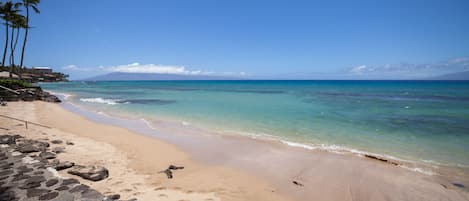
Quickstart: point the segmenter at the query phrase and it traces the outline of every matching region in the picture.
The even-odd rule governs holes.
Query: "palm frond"
[[[39,14],[40,12],[40,10],[34,5],[31,6],[35,12]]]

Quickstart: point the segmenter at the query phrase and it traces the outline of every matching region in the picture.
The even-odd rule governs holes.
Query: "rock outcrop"
[[[58,97],[42,90],[41,87],[31,87],[27,88],[19,89],[14,90],[18,93],[14,93],[10,91],[2,91],[0,92],[0,96],[1,100],[8,101],[30,101],[39,100],[43,101],[48,102],[60,103],[61,101]]]
[[[25,139],[15,135],[0,135],[0,201],[13,201],[20,200],[37,201],[41,200],[60,201],[85,200],[90,201],[108,201],[120,199],[120,195],[116,194],[109,196],[104,195],[86,185],[82,184],[76,179],[69,179],[56,176],[57,172],[52,168],[59,169],[64,169],[72,167],[75,164],[71,162],[61,162],[56,159],[50,161],[44,158],[50,158],[52,153],[48,152],[48,143]],[[81,169],[82,172],[93,173],[88,177],[93,178],[105,178],[109,175],[108,170],[103,167],[97,167],[88,169]],[[40,154],[34,153],[42,151]]]
[[[89,166],[75,165],[75,166],[66,172],[73,175],[81,176],[80,177],[82,178],[93,181],[99,181],[104,179],[108,177],[109,175],[109,173],[107,169],[101,166]]]

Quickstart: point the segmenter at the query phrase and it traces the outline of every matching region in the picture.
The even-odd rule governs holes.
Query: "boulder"
[[[54,153],[48,152],[42,152],[39,154],[39,158],[40,157],[44,159],[52,159],[56,158],[56,155]]]
[[[19,146],[17,147],[19,148],[17,148],[19,152],[24,153],[29,153],[42,151],[42,149],[38,147],[31,144],[23,144]]]
[[[55,153],[56,153],[56,154],[65,152],[65,148],[63,147],[55,147],[51,150]]]
[[[56,164],[55,164],[54,168],[58,171],[65,169],[67,169],[73,167],[75,164],[72,162],[66,161],[64,162],[60,162]]]
[[[61,140],[52,140],[51,143],[54,144],[61,144],[64,142]]]
[[[104,179],[108,177],[109,175],[108,169],[104,168],[106,167],[98,166],[88,166],[76,165],[71,169],[67,171],[69,174],[76,175],[88,180],[95,181],[99,181]]]
[[[0,144],[7,144],[9,145],[16,144],[16,139],[21,138],[21,136],[17,135],[0,135]]]
[[[19,152],[25,153],[29,153],[42,151],[43,152],[50,146],[49,143],[45,142],[38,141],[32,140],[25,140],[20,144],[19,144],[17,148]]]

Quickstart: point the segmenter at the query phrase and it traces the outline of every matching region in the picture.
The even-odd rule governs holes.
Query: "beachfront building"
[[[52,73],[52,68],[44,66],[40,66],[36,67],[33,67],[31,68],[33,72],[38,73],[44,74],[47,73]]]

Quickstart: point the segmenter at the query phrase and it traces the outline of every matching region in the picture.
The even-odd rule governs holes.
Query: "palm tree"
[[[2,6],[0,10],[1,15],[2,13],[2,18],[4,19],[5,23],[6,37],[4,51],[2,61],[2,66],[5,67],[5,62],[6,54],[8,49],[8,45],[9,37],[8,39],[9,33],[9,23],[11,19],[12,18],[10,17],[20,11],[18,9],[20,5],[19,3],[14,3],[10,1],[6,1]],[[12,76],[12,70],[14,69],[10,69],[10,79]]]
[[[14,53],[16,49],[17,44],[19,37],[20,29],[23,28],[27,29],[25,16],[18,14],[13,14],[11,17],[11,24],[10,26],[12,29],[10,44],[10,52],[11,50],[10,59],[10,65],[15,66],[14,59]],[[15,35],[15,29],[16,31],[16,38]]]
[[[40,11],[37,7],[37,6],[40,2],[40,0],[23,0],[22,6],[26,9],[26,26],[25,31],[23,44],[22,51],[21,55],[20,68],[24,68],[23,67],[24,54],[27,41],[29,26],[29,8],[31,7],[34,11],[36,13],[40,13]]]

